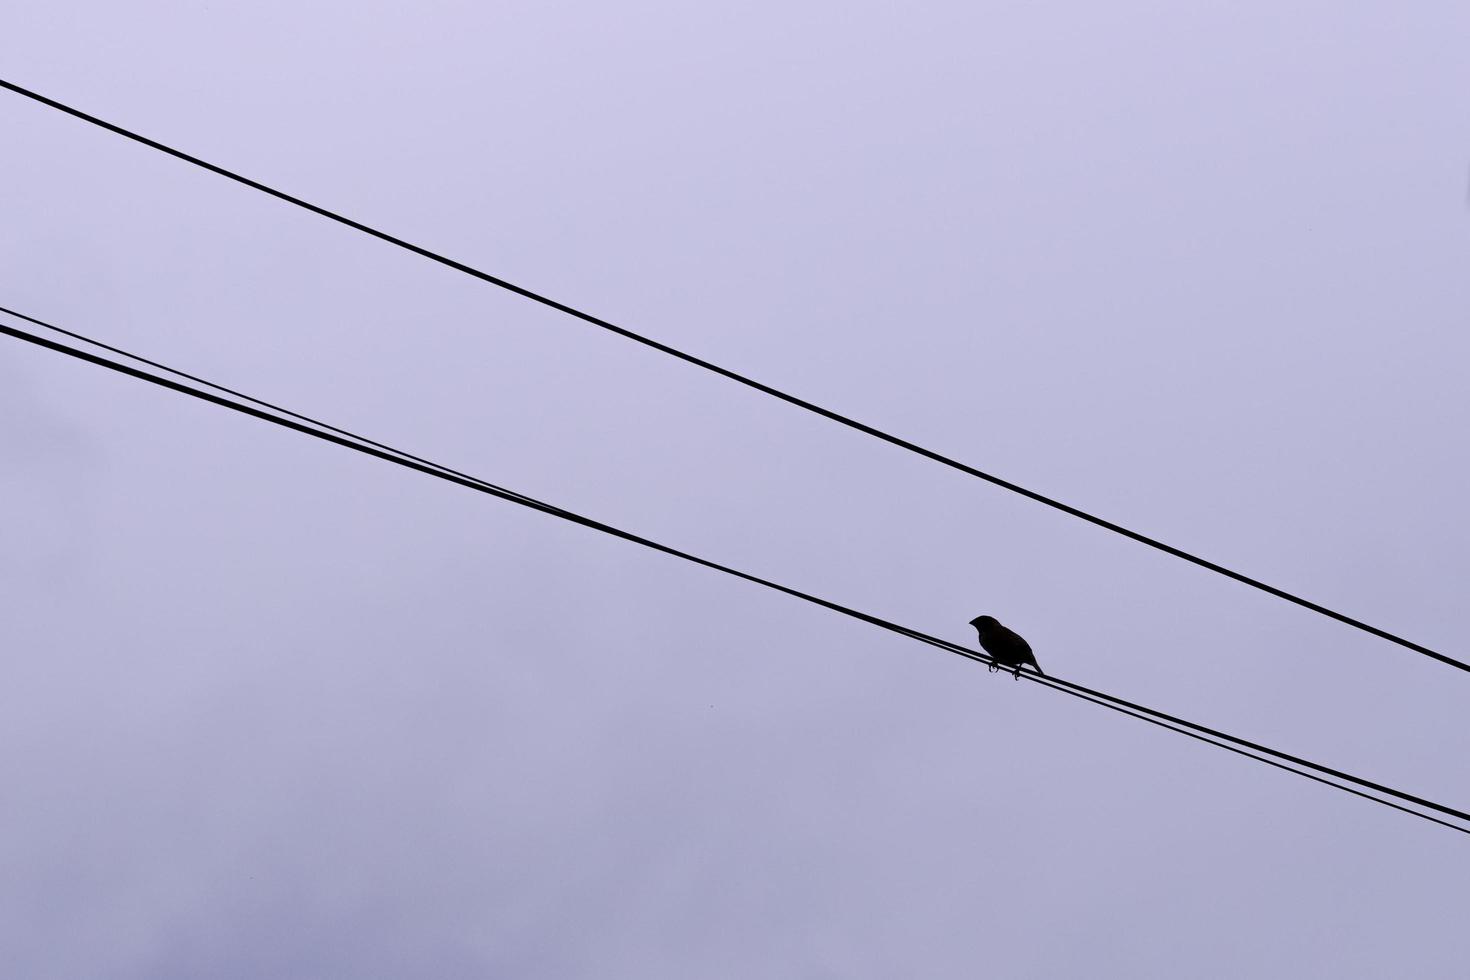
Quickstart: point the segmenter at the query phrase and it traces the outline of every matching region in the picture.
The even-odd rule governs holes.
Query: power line
[[[1469,673],[1470,665],[1420,644],[1092,514],[786,392],[520,286],[204,160],[0,78],[0,87],[149,147],[493,285],[569,315],[813,413],[1148,546]]]
[[[0,305],[0,312],[155,368],[278,413],[434,468],[467,480],[483,482],[472,476],[321,421],[166,365],[9,308]],[[496,488],[514,496],[522,496],[504,488]]]
[[[1114,708],[1119,712],[1176,733],[1323,784],[1464,833],[1470,832],[1460,826],[1401,805],[1264,757],[1207,737],[1149,716],[1122,708]],[[1105,701],[1061,688],[1055,689],[1103,707],[1114,707]]]
[[[0,333],[186,395],[487,494],[566,520],[800,599],[974,661],[994,663],[988,656],[942,639],[620,529],[477,478],[466,476],[375,443],[370,444],[341,429],[325,430],[304,416],[284,417],[111,360],[1,324]],[[1240,738],[1049,675],[1023,673],[1028,680],[1270,764],[1468,834],[1470,830],[1345,785],[1344,781],[1470,823],[1469,813]],[[136,356],[116,348],[108,348],[130,358]],[[1308,769],[1330,778],[1326,779],[1301,770]],[[90,343],[81,334],[69,334]],[[252,399],[258,405],[270,404]]]

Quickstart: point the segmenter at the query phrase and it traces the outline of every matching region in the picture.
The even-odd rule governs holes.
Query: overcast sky
[[[1468,960],[1466,838],[784,597],[6,339],[0,346],[0,827],[0,945],[8,974],[31,978],[601,977],[1462,977]],[[307,3],[7,2],[0,17],[0,76],[1456,656],[1467,656],[1470,255],[1470,9],[1462,3]],[[0,92],[0,302],[616,524],[962,643],[985,612],[1024,633],[1045,670],[1464,808],[1470,803],[1470,676],[852,432],[12,95]]]

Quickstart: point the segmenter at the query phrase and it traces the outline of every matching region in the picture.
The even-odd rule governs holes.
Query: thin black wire
[[[1424,819],[1463,833],[1470,834],[1470,830],[1438,818],[1304,771],[1167,723],[1158,719],[1123,708],[1115,707],[1102,700],[1058,687],[1054,689],[1088,702],[1115,710],[1128,716],[1245,757],[1303,777],[1363,798]]]
[[[177,369],[9,308],[0,305],[0,312],[29,322],[72,338],[158,369],[318,427],[462,478],[476,482],[483,482],[472,476],[349,431]],[[504,488],[496,488],[514,496],[523,496]]]
[[[90,363],[372,456],[498,497],[797,598],[978,662],[993,663],[993,659],[965,647],[672,547],[493,484],[404,456],[247,405],[1,324],[0,333]],[[1027,679],[1164,727],[1190,729],[1186,734],[1254,758],[1267,754],[1292,765],[1284,766],[1265,758],[1260,760],[1381,803],[1470,834],[1469,830],[1294,768],[1301,767],[1470,822],[1470,814],[1444,805],[1191,722],[1056,677],[1025,672]],[[1245,753],[1221,742],[1251,750]]]
[[[286,202],[302,208],[433,261],[599,327],[856,430],[1148,546],[1462,670],[1470,672],[1469,664],[1407,639],[1069,505],[803,399],[480,270],[161,143],[0,78],[0,87]]]

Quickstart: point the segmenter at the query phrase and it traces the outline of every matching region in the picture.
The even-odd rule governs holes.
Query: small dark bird
[[[994,660],[989,669],[993,672],[1003,667],[1012,668],[1014,676],[1018,681],[1023,665],[1030,664],[1039,674],[1043,674],[1027,641],[1019,635],[1001,624],[993,616],[983,615],[969,621],[976,628],[981,646]]]

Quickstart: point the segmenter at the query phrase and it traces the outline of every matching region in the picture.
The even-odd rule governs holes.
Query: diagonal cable
[[[566,520],[800,599],[971,660],[992,664],[991,658],[963,646],[714,561],[472,477],[462,476],[436,464],[419,461],[332,431],[263,410],[1,324],[0,333],[186,395],[487,494]],[[1341,784],[1351,784],[1456,818],[1470,825],[1470,813],[1152,709],[1056,677],[1025,672],[1027,679],[1118,711],[1186,734],[1355,794],[1470,834],[1470,830]],[[1300,770],[1307,769],[1331,778],[1323,779]]]
[[[473,267],[154,140],[0,78],[0,87],[62,112],[413,253],[666,354],[853,429],[1138,542],[1456,668],[1470,672],[1470,664],[1350,616],[1082,510],[806,400]]]

